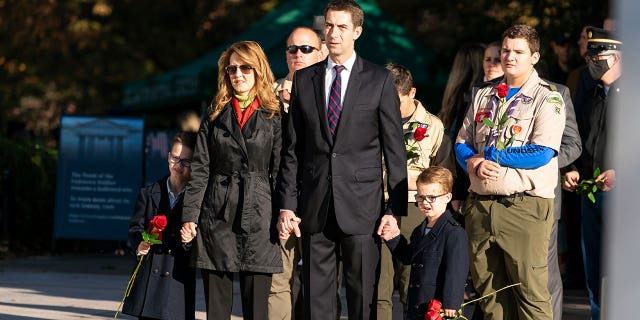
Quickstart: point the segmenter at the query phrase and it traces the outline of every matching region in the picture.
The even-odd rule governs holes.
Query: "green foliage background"
[[[7,207],[8,211],[2,213],[9,217],[9,225],[8,236],[14,252],[39,251],[51,249],[51,244],[53,225],[53,218],[57,163],[57,151],[44,148],[40,145],[18,142],[0,136],[0,149],[4,154],[0,159],[0,165],[3,180],[8,177],[9,181],[3,181],[1,189],[0,196],[8,200]],[[5,189],[5,185],[10,187]]]

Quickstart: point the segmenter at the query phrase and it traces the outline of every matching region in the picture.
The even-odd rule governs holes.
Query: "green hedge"
[[[0,173],[2,177],[2,184],[1,193],[2,201],[8,200],[8,207],[10,248],[18,253],[23,252],[37,252],[51,249],[51,244],[54,218],[55,198],[55,191],[58,155],[56,150],[45,148],[41,145],[18,142],[0,136],[0,148],[4,156],[0,156]]]

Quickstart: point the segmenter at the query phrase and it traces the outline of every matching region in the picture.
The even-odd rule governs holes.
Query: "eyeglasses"
[[[425,201],[428,203],[434,203],[437,199],[438,198],[446,195],[449,194],[448,192],[443,194],[434,196],[435,195],[421,195],[417,194],[415,195],[415,199],[417,203],[422,203]]]
[[[252,66],[248,65],[230,65],[226,67],[225,70],[229,75],[235,74],[239,68],[243,74],[248,74],[254,69]]]
[[[190,159],[185,158],[181,158],[172,154],[173,153],[169,152],[169,160],[171,164],[178,164],[183,167],[188,168],[192,165],[191,164],[192,160]]]
[[[299,46],[295,45],[291,45],[286,47],[286,52],[290,54],[296,54],[299,49],[303,54],[307,54],[311,53],[315,50],[320,50],[310,45],[301,45]]]

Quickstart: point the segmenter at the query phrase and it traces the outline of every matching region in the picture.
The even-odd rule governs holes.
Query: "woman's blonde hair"
[[[280,106],[273,89],[274,77],[265,54],[260,45],[253,41],[241,41],[233,44],[227,49],[222,54],[218,61],[218,88],[216,96],[210,105],[211,113],[210,119],[214,119],[232,99],[234,92],[229,75],[227,74],[226,69],[230,62],[231,55],[235,53],[244,64],[250,65],[253,69],[255,80],[254,87],[250,90],[250,95],[255,95],[263,109],[271,112],[270,118],[276,114],[280,115]]]

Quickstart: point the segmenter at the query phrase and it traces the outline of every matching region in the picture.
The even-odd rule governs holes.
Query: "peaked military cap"
[[[621,50],[622,42],[614,38],[614,37],[609,31],[599,28],[592,27],[587,29],[588,44],[587,45],[587,55],[596,55],[604,51],[611,50]]]

